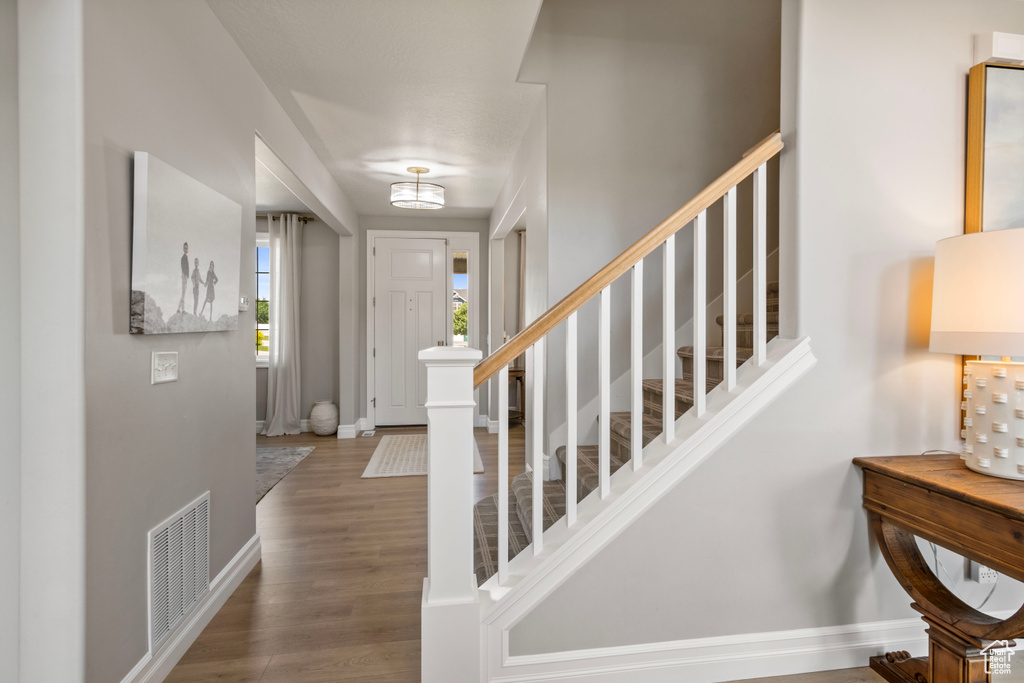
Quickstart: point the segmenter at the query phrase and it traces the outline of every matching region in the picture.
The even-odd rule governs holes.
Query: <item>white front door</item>
[[[381,425],[426,424],[426,370],[417,358],[419,350],[446,343],[448,336],[446,316],[451,306],[451,294],[448,290],[447,245],[445,239],[420,239],[376,238],[374,242],[374,297],[373,301],[374,339],[375,423]]]

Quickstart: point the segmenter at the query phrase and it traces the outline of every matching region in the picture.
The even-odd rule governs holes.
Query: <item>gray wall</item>
[[[119,681],[147,652],[146,531],[206,490],[211,491],[211,577],[216,577],[254,535],[254,367],[252,340],[255,307],[239,315],[239,331],[138,338],[128,334],[133,150],[147,151],[242,205],[241,254],[242,292],[254,290],[254,130],[313,189],[325,171],[204,1],[191,0],[170,4],[147,0],[94,0],[85,7],[86,260],[85,299],[87,434],[87,681]],[[180,377],[177,383],[149,386],[150,353],[158,349],[179,352]],[[332,199],[344,198],[335,186]]]
[[[265,367],[256,367],[256,421],[263,421],[266,419],[268,376],[268,369]]]
[[[504,240],[504,272],[502,297],[503,307],[504,333],[511,337],[519,332],[519,323],[518,319],[519,305],[520,272],[520,232],[514,230],[508,234]]]
[[[4,360],[0,367],[0,470],[0,546],[6,550],[0,555],[0,680],[13,681],[18,680],[19,650],[20,470],[20,328],[18,322],[20,316],[19,217],[18,185],[17,0],[0,0],[0,216],[4,216],[0,230],[4,246],[0,254],[0,315],[6,323],[0,326],[0,355]]]
[[[1024,5],[1004,0],[807,1],[786,3],[786,14],[801,10],[799,38],[798,72],[786,76],[799,92],[784,91],[782,101],[799,104],[782,118],[796,121],[786,162],[799,165],[795,225],[782,227],[799,246],[796,255],[783,255],[782,275],[801,282],[798,325],[810,337],[819,365],[516,627],[511,636],[514,654],[860,623],[915,616],[905,595],[872,545],[860,499],[862,478],[850,462],[853,457],[916,453],[929,449],[957,449],[959,386],[955,357],[927,352],[931,270],[935,241],[963,232],[966,74],[973,62],[973,35],[994,30],[1024,34]],[[1020,585],[1004,577],[986,611],[1016,607],[1024,596]],[[989,588],[956,580],[967,602],[978,605]],[[947,557],[950,574],[958,576],[963,565]]]
[[[527,268],[524,291],[525,305],[525,319],[528,324],[548,309],[548,119],[546,94],[542,94],[492,211],[489,229],[490,240],[489,251],[493,268],[489,280],[489,298],[492,310],[489,320],[490,339],[489,354],[501,347],[504,324],[501,302],[501,292],[504,285],[505,236],[517,226],[525,227],[527,234]],[[497,420],[498,385],[495,380],[487,383],[492,408],[489,415],[491,420]],[[527,442],[532,440],[533,422],[526,420]],[[533,391],[532,376],[527,376],[527,396]]]
[[[305,225],[302,237],[302,274],[300,324],[301,362],[301,393],[300,416],[308,419],[314,400],[329,399],[337,406],[339,399],[339,285],[339,235],[322,221],[311,221]]]
[[[548,257],[547,306],[555,304],[737,162],[745,151],[779,127],[780,0],[724,0],[720,2],[643,0],[626,4],[613,0],[556,0],[544,4],[519,77],[525,81],[547,83],[547,241]],[[597,300],[580,310],[579,399],[581,406],[597,395]],[[629,277],[612,286],[612,378],[628,371],[629,325]],[[558,328],[549,339],[547,417],[551,428],[564,422],[564,332]],[[691,229],[682,229],[676,243],[677,324],[692,318],[690,292],[692,279]],[[721,210],[717,206],[708,212],[708,299],[721,293]],[[660,320],[662,278],[660,249],[645,262],[645,319]],[[738,274],[750,268],[749,184],[739,190],[740,242]],[[644,352],[651,352],[661,341],[660,325],[647,325]],[[769,251],[773,248],[778,225],[771,225]],[[584,432],[593,431],[597,423],[580,424]],[[713,322],[708,337],[717,341]],[[562,444],[551,441],[548,452]]]

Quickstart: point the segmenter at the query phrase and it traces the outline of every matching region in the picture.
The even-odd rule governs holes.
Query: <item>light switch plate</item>
[[[152,358],[151,385],[178,381],[178,352],[152,352]]]
[[[241,295],[239,301],[238,312],[247,312],[249,309],[249,297],[246,295]]]

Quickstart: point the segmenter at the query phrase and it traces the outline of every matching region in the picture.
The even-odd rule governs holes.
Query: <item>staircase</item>
[[[474,569],[478,584],[482,585],[498,571],[497,533],[498,517],[498,493],[478,502],[474,507]],[[512,559],[533,542],[533,472],[523,472],[512,479],[508,500],[508,556]],[[566,513],[566,480],[566,446],[559,446],[554,453],[561,464],[562,480],[542,482],[543,526],[546,531]],[[643,383],[643,417],[642,444],[647,447],[661,432],[663,421],[663,380],[646,378]],[[610,473],[613,474],[631,459],[631,412],[611,412],[609,423],[610,449]],[[576,474],[577,500],[582,501],[598,488],[600,476],[599,445],[579,445],[577,453]],[[682,377],[675,382],[675,408],[677,419],[693,407],[693,346],[682,346],[676,352],[682,364]],[[741,313],[736,316],[736,362],[740,366],[754,355],[752,315]],[[725,347],[707,347],[706,352],[706,386],[708,393],[723,381]],[[766,326],[768,340],[778,336],[779,283],[773,282],[767,285]],[[715,319],[719,327],[724,327],[724,315]]]
[[[509,651],[509,633],[521,620],[697,468],[741,428],[815,364],[808,340],[780,338],[779,286],[767,283],[767,163],[784,147],[777,132],[747,152],[737,164],[487,358],[475,349],[440,347],[425,349],[418,354],[427,371],[428,457],[428,569],[422,604],[422,680],[427,682],[548,680],[577,677],[574,653],[514,656]],[[498,433],[497,492],[474,504],[472,471],[474,392],[491,382],[497,395]],[[553,399],[565,402],[565,444],[554,451],[564,473],[562,480],[543,481],[547,391],[547,353],[564,352],[564,393]],[[629,371],[620,378],[628,383],[629,411],[611,412],[612,282],[629,278],[630,298],[616,304],[629,310]],[[509,479],[508,364],[526,354],[527,408],[526,472]],[[721,308],[722,348],[707,347],[708,208],[722,202],[721,238],[723,262]],[[750,276],[751,313],[737,313],[741,278],[737,278],[737,186],[751,181],[753,209],[750,250],[754,261]],[[596,352],[598,444],[578,444],[578,352]],[[645,320],[644,263],[653,258],[661,258],[662,283],[660,320]],[[692,346],[677,346],[676,296],[692,297]],[[675,260],[677,232],[693,240],[689,287],[679,287]],[[598,305],[597,329],[578,334],[578,309],[593,299]],[[655,378],[645,374],[644,339],[661,332]],[[562,326],[565,336],[549,350],[549,334]],[[624,669],[617,669],[616,680],[631,680]]]

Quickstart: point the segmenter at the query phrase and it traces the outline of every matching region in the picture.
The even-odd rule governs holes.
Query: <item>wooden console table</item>
[[[891,683],[979,683],[991,681],[986,669],[984,650],[995,642],[1024,636],[1024,606],[1008,619],[1000,620],[975,610],[951,593],[935,576],[917,548],[915,535],[954,551],[1017,580],[1024,581],[1024,483],[986,476],[970,471],[956,455],[933,455],[862,458],[853,460],[864,472],[863,504],[869,514],[876,539],[891,571],[913,600],[912,607],[923,615],[929,637],[929,657],[911,658],[904,651],[871,658],[871,668]]]

